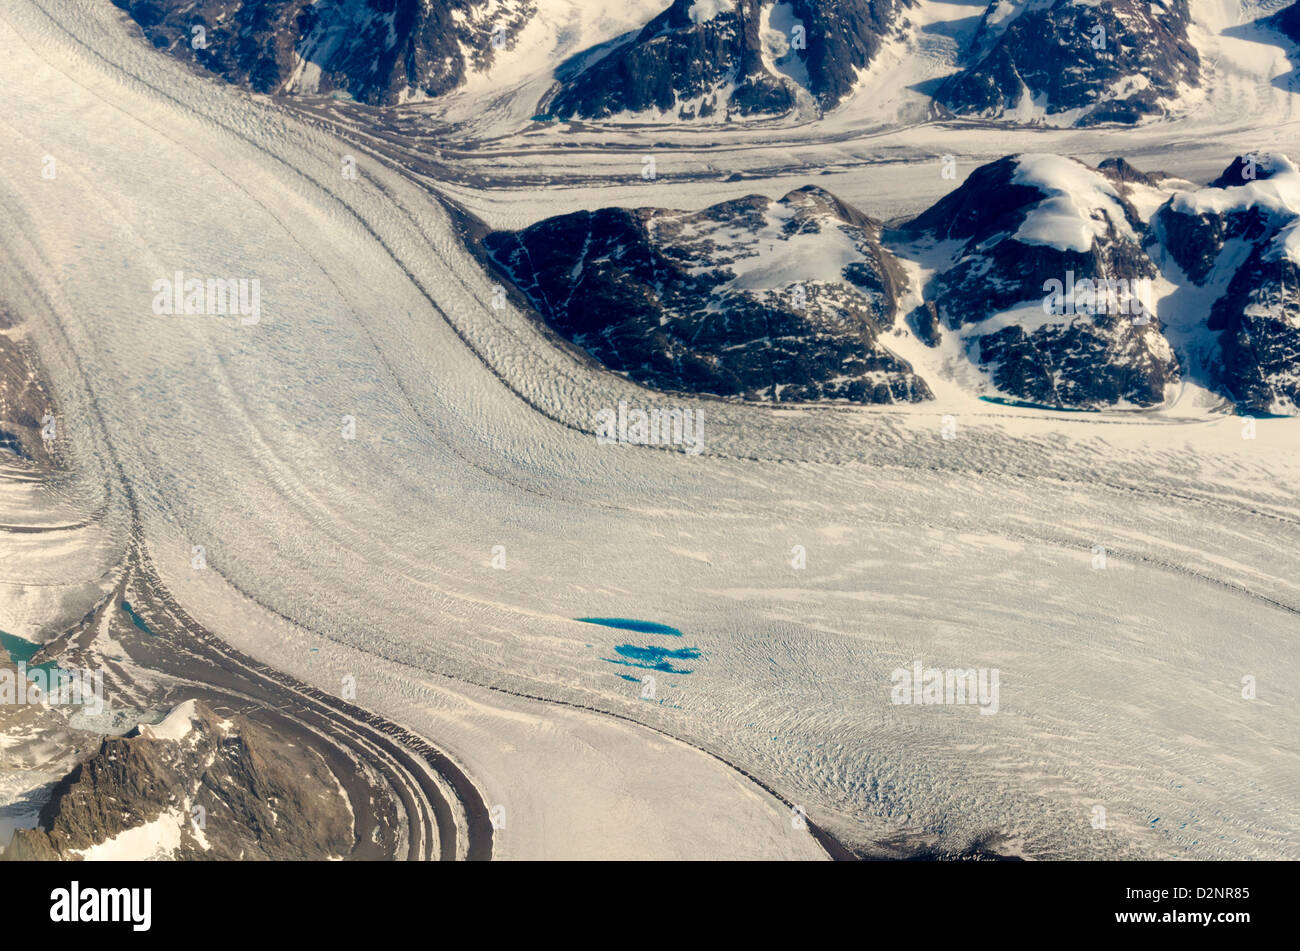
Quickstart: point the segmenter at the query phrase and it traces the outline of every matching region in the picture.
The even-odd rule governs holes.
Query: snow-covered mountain
[[[524,27],[537,12],[538,0],[226,0],[112,0],[131,15],[154,46],[193,61],[235,83],[266,93],[285,91],[344,92],[362,102],[382,104],[445,93],[462,85],[471,74],[488,69],[500,53],[509,51]]]
[[[1279,53],[1253,56],[1239,48],[1245,39],[1285,46],[1300,34],[1296,5],[1279,11],[1275,0],[1235,11],[1184,0],[1115,0],[993,0],[978,17],[961,4],[925,0],[637,0],[617,5],[557,0],[112,0],[131,15],[153,46],[258,92],[345,95],[375,106],[441,99],[455,93],[473,101],[458,113],[467,116],[505,96],[514,127],[536,116],[641,123],[717,123],[747,119],[810,123],[854,100],[871,116],[875,103],[905,103],[906,122],[916,114],[1062,126],[1130,125],[1183,115],[1209,100],[1232,111],[1233,74],[1256,69]]]
[[[519,232],[494,232],[485,239],[490,253],[550,325],[609,368],[656,388],[774,401],[844,400],[869,403],[911,402],[930,398],[929,389],[880,338],[894,323],[902,278],[897,263],[879,244],[880,226],[821,189],[806,186],[775,201],[756,196],[730,201],[696,212],[609,208],[548,219]]]
[[[942,354],[950,372],[982,392],[1069,409],[1158,405],[1179,377],[1178,357],[1162,333],[1152,286],[1158,271],[1142,245],[1146,224],[1130,197],[1149,209],[1168,197],[1156,181],[1119,159],[1095,169],[1056,155],[1011,156],[975,170],[961,186],[885,239],[903,257],[925,262],[921,304],[895,332],[895,316],[907,294],[900,261],[882,244],[881,226],[820,188],[805,187],[775,202],[757,195],[694,212],[610,208],[547,219],[521,232],[498,232],[487,237],[487,248],[548,323],[609,368],[654,387],[789,402],[835,399],[880,403],[929,399],[932,390],[920,371],[893,354],[887,332],[913,336]]]
[[[1243,412],[1295,414],[1300,403],[1300,172],[1288,157],[1275,154],[1240,156],[1208,187],[1175,195],[1154,216],[1150,238],[1177,264],[1195,286],[1210,289],[1214,298],[1207,325],[1216,334],[1217,352],[1211,356],[1211,370],[1224,391]]]
[[[1286,155],[1241,156],[1206,188],[1140,172],[1119,158],[1092,169],[1074,160],[1051,155],[1018,155],[978,168],[954,191],[901,229],[914,243],[896,250],[927,262],[930,276],[922,289],[924,304],[910,320],[922,341],[942,349],[948,332],[958,339],[947,348],[982,368],[999,393],[1046,405],[1091,408],[1121,405],[1148,407],[1164,403],[1172,385],[1189,376],[1245,413],[1295,414],[1300,394],[1300,175]]]
[[[559,82],[537,109],[565,117],[603,118],[619,114],[687,119],[781,114],[801,104],[824,110],[838,105],[850,92],[908,0],[789,0],[673,0],[639,0],[616,11],[591,11],[572,0],[112,0],[131,15],[154,46],[259,92],[343,93],[370,104],[386,104],[435,97],[466,86],[477,76],[500,81],[501,64],[511,62],[510,76],[554,72]],[[546,42],[531,42],[541,26],[552,34]]]
[[[1059,124],[1091,125],[1103,122],[1131,123],[1166,111],[1173,100],[1200,81],[1200,56],[1188,38],[1190,15],[1188,0],[1115,0],[1104,4],[1081,0],[994,0],[986,11],[966,56],[967,68],[945,81],[935,96],[938,102],[955,114],[992,117],[1045,118]]]
[[[240,716],[222,720],[201,700],[181,703],[156,725],[142,724],[125,736],[104,737],[98,749],[55,785],[34,829],[18,830],[4,860],[249,859],[323,859],[348,854],[353,844],[350,807],[323,761],[303,756],[294,746]]]
[[[687,119],[784,113],[810,97],[821,110],[835,107],[853,89],[859,70],[868,65],[906,0],[796,0],[677,0],[635,37],[575,74],[565,76],[558,91],[544,105],[544,110],[561,117],[605,118],[625,113]]]
[[[959,340],[963,354],[986,369],[999,392],[1045,405],[1093,408],[1118,404],[1149,406],[1164,402],[1166,386],[1179,378],[1176,357],[1161,333],[1150,287],[1157,270],[1141,246],[1144,223],[1125,193],[1134,186],[1150,188],[1154,184],[1121,161],[1094,170],[1075,160],[1052,155],[1018,155],[976,169],[961,186],[905,226],[905,232],[938,250],[936,271],[923,291],[928,310]]]
[[[1163,406],[1186,376],[1250,412],[1294,413],[1300,378],[1300,330],[1298,326],[1300,176],[1284,155],[1242,159],[1208,188],[1140,171],[1119,157],[1094,167],[1054,154],[1021,154],[986,164],[916,218],[888,230],[821,188],[804,187],[776,201],[756,195],[693,212],[612,208],[548,218],[520,231],[492,232],[485,244],[507,279],[520,288],[545,322],[608,368],[655,388],[782,402],[841,400],[871,403],[927,400],[941,375],[980,395],[1077,410]]]
[[[1269,20],[1272,26],[1296,42],[1300,44],[1300,0],[1297,1],[1276,14]]]

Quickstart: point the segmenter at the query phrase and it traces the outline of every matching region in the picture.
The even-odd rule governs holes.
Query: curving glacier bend
[[[671,397],[705,419],[701,454],[596,441],[597,412],[669,402],[577,359],[511,305],[494,306],[495,281],[463,244],[436,180],[415,181],[317,122],[188,72],[134,40],[113,10],[25,4],[0,14],[2,279],[6,299],[22,309],[52,381],[75,472],[56,501],[94,524],[69,544],[68,563],[111,571],[127,528],[129,484],[153,561],[167,586],[199,621],[257,659],[329,691],[352,674],[358,701],[439,742],[509,816],[494,841],[499,857],[611,855],[814,857],[825,853],[791,818],[790,803],[849,845],[865,850],[986,847],[1031,857],[1295,857],[1300,605],[1300,464],[1292,421],[1218,418],[1178,404],[1164,413],[1073,416],[992,406],[947,387],[918,407],[783,409]],[[260,319],[153,313],[154,282],[178,272],[260,281]],[[926,666],[999,671],[998,712],[892,703],[891,671]],[[615,663],[635,645],[679,652],[645,697],[644,668]],[[0,597],[15,599],[23,572],[56,573],[30,553],[7,549]],[[648,619],[682,631],[681,641],[576,621],[607,616]],[[85,591],[72,585],[39,607],[48,614],[83,614]],[[668,205],[675,186],[667,174],[644,190]]]

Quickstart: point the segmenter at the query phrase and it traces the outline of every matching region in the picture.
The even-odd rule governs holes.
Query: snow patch
[[[1046,196],[1028,215],[1014,236],[1022,243],[1051,246],[1060,250],[1089,251],[1095,239],[1104,236],[1112,225],[1124,236],[1134,238],[1114,187],[1097,172],[1075,160],[1052,154],[1028,154],[1020,157],[1011,183],[1035,187]]]
[[[710,21],[723,13],[730,13],[735,11],[735,0],[697,0],[687,13],[693,24],[699,25]]]
[[[1255,157],[1256,168],[1269,175],[1225,188],[1208,187],[1175,195],[1171,208],[1176,213],[1198,216],[1220,216],[1248,211],[1253,208],[1266,212],[1281,229],[1275,238],[1269,253],[1269,260],[1286,259],[1300,264],[1300,169],[1283,154],[1264,154]]]
[[[113,837],[83,850],[71,850],[71,854],[87,861],[133,861],[170,859],[181,844],[183,829],[186,825],[188,817],[180,809],[163,813],[154,820],[124,831]]]
[[[151,725],[140,724],[140,735],[150,739],[178,741],[192,733],[194,719],[197,715],[195,700],[189,700],[178,705],[159,723]]]
[[[760,17],[760,36],[764,65],[772,74],[785,76],[802,88],[807,89],[810,85],[810,77],[800,51],[792,47],[793,38],[798,31],[807,37],[803,22],[795,16],[793,6],[788,3],[775,3],[762,9]]]

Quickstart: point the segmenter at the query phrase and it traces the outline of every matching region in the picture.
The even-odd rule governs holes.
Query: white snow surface
[[[182,841],[182,833],[188,822],[188,815],[184,810],[178,809],[164,812],[155,819],[124,831],[109,839],[83,850],[72,850],[71,854],[87,861],[141,861],[170,859]]]
[[[697,0],[688,11],[688,16],[693,23],[700,24],[710,22],[722,13],[730,13],[735,11],[735,0]]]
[[[140,724],[140,735],[150,739],[178,742],[191,734],[193,730],[193,719],[196,715],[196,700],[187,700],[173,708],[162,721],[156,724]]]
[[[1119,204],[1114,186],[1098,172],[1075,160],[1052,154],[1027,154],[1019,157],[1012,183],[1034,186],[1047,197],[1036,205],[1016,232],[1015,238],[1025,243],[1050,246],[1061,250],[1088,251],[1096,239],[1104,236],[1112,225],[1123,236],[1133,238],[1133,233]]]
[[[555,68],[569,58],[643,27],[669,5],[669,0],[628,0],[615,4],[602,4],[597,7],[583,0],[532,0],[536,8],[517,35],[510,36],[507,48],[495,51],[492,64],[487,70],[472,71],[464,88],[468,94],[483,93],[496,95],[532,80],[551,81]],[[490,12],[484,19],[485,24],[493,22]]]
[[[796,196],[789,205],[771,201],[764,210],[763,225],[757,228],[739,227],[731,222],[706,220],[680,227],[675,240],[707,242],[714,247],[713,256],[691,269],[691,274],[717,271],[720,260],[736,276],[714,290],[715,295],[732,290],[769,290],[784,289],[795,283],[818,282],[845,282],[843,271],[847,265],[861,262],[863,258],[853,239],[842,227],[843,223],[831,213],[812,216],[816,230],[808,225],[793,234],[787,233],[799,205],[807,199]],[[668,213],[650,221],[661,228],[664,222],[681,216]]]
[[[810,85],[810,76],[803,60],[804,52],[793,47],[791,41],[797,28],[806,30],[802,21],[795,16],[792,3],[769,3],[763,5],[760,11],[760,37],[762,44],[764,66],[774,75],[783,75],[793,81],[798,89],[807,90]]]
[[[1263,212],[1276,223],[1283,222],[1270,253],[1275,257],[1285,257],[1300,264],[1300,171],[1286,155],[1269,153],[1255,156],[1259,173],[1269,173],[1267,178],[1262,177],[1226,188],[1205,188],[1182,192],[1173,198],[1173,211],[1193,215],[1224,215],[1254,208]]]

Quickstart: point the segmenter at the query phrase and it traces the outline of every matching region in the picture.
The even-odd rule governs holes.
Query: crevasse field
[[[1043,413],[985,403],[929,372],[938,400],[911,408],[771,407],[654,394],[581,360],[512,305],[493,307],[494,279],[462,243],[440,193],[500,228],[613,203],[697,208],[733,194],[781,195],[814,179],[877,218],[917,212],[955,184],[939,178],[925,134],[895,133],[883,147],[863,129],[697,137],[643,181],[636,149],[558,150],[547,138],[488,141],[489,108],[446,185],[431,171],[408,177],[311,119],[191,72],[133,38],[113,7],[37,1],[0,11],[0,288],[24,314],[56,393],[73,467],[56,489],[3,488],[0,521],[68,526],[56,539],[0,538],[0,598],[19,635],[35,638],[82,614],[111,580],[132,528],[127,486],[139,504],[139,530],[166,584],[196,618],[243,651],[326,690],[355,675],[358,702],[423,734],[453,755],[508,818],[493,846],[497,857],[824,857],[775,792],[846,843],[876,854],[986,848],[1036,858],[1300,858],[1300,545],[1300,439],[1293,419],[1244,420],[1212,413],[1190,388],[1158,413]],[[1034,149],[1086,157],[1118,153],[1203,181],[1241,150],[1231,106],[1214,103],[1224,125],[1179,149],[1134,137],[1130,151],[1071,130],[1035,133]],[[260,279],[261,321],[154,314],[152,282],[179,272]],[[689,408],[703,414],[703,453],[597,443],[595,414],[619,406]],[[999,670],[999,711],[891,703],[892,671],[924,666]],[[1253,133],[1248,145],[1300,152],[1295,119]],[[968,132],[965,155],[995,157],[1013,148],[997,130]],[[681,637],[581,623],[584,617],[636,618],[671,626]],[[702,167],[754,173],[738,185],[690,179]],[[918,368],[940,358],[890,340]],[[813,157],[840,170],[825,179],[803,169]],[[191,569],[192,546],[204,546],[209,569]],[[45,155],[58,160],[56,179],[39,178]],[[347,154],[357,157],[357,179],[339,173]]]

